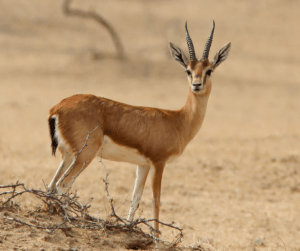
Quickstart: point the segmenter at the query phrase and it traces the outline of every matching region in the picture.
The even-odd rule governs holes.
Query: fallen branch
[[[104,220],[99,218],[95,218],[88,213],[88,209],[91,206],[87,204],[84,205],[77,201],[78,195],[72,193],[59,195],[52,192],[32,189],[27,189],[23,183],[1,186],[0,189],[11,189],[11,191],[5,191],[0,193],[0,196],[12,195],[3,202],[0,202],[0,208],[4,208],[7,204],[11,200],[26,193],[33,195],[47,205],[50,213],[56,213],[62,220],[56,224],[49,224],[45,227],[45,223],[39,222],[39,224],[31,224],[26,221],[19,219],[16,217],[8,217],[0,213],[0,216],[7,221],[14,222],[36,228],[45,230],[46,232],[51,233],[58,229],[81,228],[92,230],[102,230],[107,229],[111,230],[116,229],[126,231],[139,233],[154,240],[168,245],[175,246],[180,243],[183,235],[182,229],[175,226],[158,221],[161,224],[175,229],[179,231],[179,236],[175,242],[166,241],[155,237],[156,230],[150,224],[151,221],[156,221],[156,219],[152,219],[148,220],[144,218],[139,218],[131,222],[121,218],[114,212],[113,200],[108,194],[110,203],[112,210],[110,217],[114,217],[116,221],[112,223],[109,219]],[[150,234],[146,233],[138,226],[142,224],[145,225],[150,229]],[[108,193],[108,183],[107,181],[108,173],[106,179],[106,190]],[[13,191],[17,187],[23,191]]]
[[[3,197],[10,195],[7,199],[0,203],[0,209],[10,205],[7,203],[13,200],[13,199],[26,193],[33,195],[41,201],[47,206],[49,213],[55,213],[59,215],[61,221],[56,224],[50,224],[46,225],[41,223],[35,225],[14,217],[7,217],[0,213],[0,215],[3,219],[36,228],[42,229],[50,233],[58,229],[81,228],[92,230],[118,229],[119,230],[133,232],[141,234],[146,237],[150,238],[156,242],[160,242],[168,245],[172,247],[176,247],[180,243],[183,236],[182,229],[171,224],[164,223],[154,219],[148,220],[144,218],[139,218],[129,223],[126,219],[123,219],[116,214],[113,203],[113,198],[110,196],[108,188],[109,183],[108,178],[109,174],[105,165],[102,159],[102,147],[100,161],[105,169],[106,175],[103,181],[105,184],[105,190],[110,203],[111,211],[109,218],[105,220],[91,216],[88,212],[88,210],[92,205],[88,205],[92,199],[84,205],[79,202],[78,199],[77,193],[68,193],[58,194],[53,191],[48,190],[44,191],[32,189],[27,189],[24,183],[18,183],[10,185],[4,185],[0,186],[0,189],[10,189],[10,191],[5,191],[0,194]],[[156,221],[161,224],[179,231],[176,240],[173,242],[166,241],[156,237],[155,236],[158,231],[153,228],[149,222]],[[70,168],[72,170],[76,163],[77,158],[87,145],[92,133],[98,128],[96,127],[93,131],[89,132],[82,148],[77,153],[74,163]],[[150,232],[150,234],[146,233],[139,227],[141,224],[146,225]],[[65,178],[71,170],[69,170],[64,175]],[[116,220],[112,223],[110,218],[115,218]],[[86,162],[84,162],[81,169],[83,170]],[[22,190],[17,192],[17,188]],[[73,177],[74,180],[77,177]]]
[[[116,48],[118,57],[120,60],[124,60],[126,58],[125,55],[124,48],[118,35],[114,28],[102,17],[98,14],[93,11],[85,11],[77,9],[72,9],[70,8],[70,4],[72,0],[65,0],[62,7],[63,11],[66,15],[73,16],[77,16],[83,18],[91,19],[95,21],[101,25],[105,27],[111,36]]]

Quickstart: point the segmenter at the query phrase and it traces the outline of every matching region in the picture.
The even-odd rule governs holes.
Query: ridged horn
[[[187,26],[187,21],[185,24],[186,38],[189,51],[190,57],[190,59],[191,61],[196,60],[196,57],[194,48],[193,43],[190,37]]]
[[[212,43],[214,31],[215,26],[215,22],[213,20],[213,25],[210,36],[209,37],[206,43],[203,53],[202,59],[207,60],[208,60],[209,52],[210,52],[210,48]]]

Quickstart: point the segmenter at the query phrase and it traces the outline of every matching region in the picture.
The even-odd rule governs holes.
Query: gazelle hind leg
[[[163,172],[165,164],[163,163],[159,163],[151,166],[152,185],[153,197],[153,209],[154,219],[158,220],[154,222],[154,226],[155,230],[159,230],[159,223],[157,222],[159,219],[160,200],[161,192],[161,184]],[[157,232],[156,235],[157,239],[159,236],[159,235]]]
[[[75,157],[73,161],[57,182],[56,184],[58,192],[59,193],[64,193],[70,189],[72,185],[75,180],[80,174],[81,172],[85,170],[95,157],[97,153],[99,150],[100,146],[96,147],[91,145],[89,145],[81,152],[76,156]]]
[[[91,128],[96,128],[92,131],[88,130],[88,128],[81,128],[83,131],[79,132],[73,136],[79,139],[71,141],[70,148],[75,151],[73,160],[59,179],[56,184],[57,190],[59,194],[67,192],[71,187],[76,178],[80,175],[81,172],[85,170],[95,157],[98,152],[99,152],[100,148],[103,143],[103,133],[101,129],[96,130],[99,126],[94,126]],[[88,131],[87,135],[83,132]]]
[[[63,159],[60,164],[51,182],[48,187],[49,190],[53,190],[55,187],[57,182],[61,177],[63,174],[72,163],[74,159],[74,155],[72,153],[64,152],[62,157]]]
[[[150,166],[137,166],[135,183],[134,190],[132,196],[132,200],[130,209],[127,220],[130,221],[132,221],[134,217],[135,211],[138,209],[140,200],[142,196],[143,191],[147,177],[148,174],[150,169]]]
[[[76,178],[79,176],[82,171],[86,169],[89,164],[90,164],[94,157],[90,158],[84,158],[79,155],[78,158],[73,161],[69,167],[62,176],[57,182],[56,185],[58,193],[61,194],[67,192],[71,187]]]

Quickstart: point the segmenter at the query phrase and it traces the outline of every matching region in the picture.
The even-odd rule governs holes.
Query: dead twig
[[[155,219],[148,220],[143,218],[139,218],[129,223],[126,219],[123,219],[116,214],[113,203],[113,199],[110,195],[108,188],[109,183],[108,178],[109,174],[105,165],[102,159],[102,147],[100,162],[104,166],[106,174],[103,180],[105,184],[105,190],[110,203],[111,211],[110,218],[114,218],[117,219],[113,222],[109,219],[105,220],[91,216],[88,211],[91,206],[89,204],[92,199],[88,201],[85,205],[81,204],[78,199],[77,193],[61,194],[56,194],[55,191],[44,191],[32,189],[27,189],[24,183],[18,183],[10,185],[1,185],[0,189],[11,189],[0,193],[3,198],[9,196],[7,199],[0,203],[0,208],[9,207],[8,202],[12,201],[13,199],[26,193],[33,195],[46,205],[49,210],[49,213],[56,213],[60,218],[60,222],[56,224],[50,224],[47,222],[38,222],[35,224],[31,224],[21,219],[20,216],[16,217],[8,217],[0,213],[0,216],[7,221],[14,222],[36,228],[42,229],[49,233],[59,229],[80,228],[92,230],[118,229],[119,230],[133,232],[140,234],[157,242],[163,243],[171,247],[177,247],[178,243],[180,243],[183,236],[182,229],[173,225],[174,223],[169,224],[158,221]],[[173,228],[179,232],[175,241],[171,242],[155,237],[157,231],[149,223],[153,221],[156,221],[165,226]],[[79,155],[84,149],[88,145],[88,141],[92,133],[98,128],[96,127],[93,131],[89,132],[82,148],[77,153],[74,165],[70,168],[73,168]],[[141,224],[146,225],[150,232],[150,234],[146,233],[139,227]],[[83,169],[86,162],[85,161],[81,169]],[[79,174],[72,179],[74,180]]]
[[[118,59],[122,60],[126,59],[124,48],[118,35],[114,28],[102,17],[98,14],[93,11],[85,11],[77,9],[72,8],[71,10],[70,5],[70,4],[72,0],[65,0],[62,7],[63,11],[66,15],[73,16],[77,16],[83,18],[91,19],[95,21],[101,25],[105,27],[111,36],[117,51]]]
[[[4,208],[10,200],[26,193],[33,195],[39,199],[48,206],[49,210],[52,207],[58,208],[55,212],[61,217],[61,221],[56,224],[50,224],[47,222],[40,222],[37,224],[31,224],[16,217],[9,217],[5,216],[1,213],[0,215],[3,219],[36,228],[42,229],[49,233],[51,233],[58,229],[81,228],[92,230],[118,229],[121,230],[139,233],[156,241],[172,246],[178,245],[181,241],[183,234],[181,229],[171,224],[167,224],[159,221],[160,224],[173,228],[179,231],[179,236],[176,241],[172,242],[166,241],[155,237],[156,230],[149,223],[155,219],[148,220],[143,218],[139,218],[131,222],[127,222],[126,220],[119,217],[114,211],[113,200],[110,196],[108,190],[107,173],[106,180],[106,190],[108,194],[112,210],[111,217],[115,217],[116,221],[112,223],[109,219],[105,220],[91,216],[88,212],[89,205],[88,204],[90,201],[84,205],[77,201],[78,197],[76,194],[65,194],[59,195],[52,192],[32,189],[27,189],[25,185],[22,183],[10,185],[0,186],[0,189],[11,189],[11,191],[3,191],[0,195],[4,196],[11,195],[5,202],[0,203],[0,207]],[[142,224],[145,225],[150,229],[150,234],[146,233],[138,226]],[[13,190],[17,188],[22,189],[22,191]]]

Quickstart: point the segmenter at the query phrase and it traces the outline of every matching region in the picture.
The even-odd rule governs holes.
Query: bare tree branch
[[[118,35],[114,28],[102,17],[98,14],[93,11],[85,11],[77,9],[72,9],[70,8],[70,4],[72,0],[64,0],[62,8],[64,13],[68,16],[77,16],[83,18],[91,19],[95,21],[101,25],[105,27],[111,36],[116,48],[118,57],[121,61],[122,60],[126,59],[124,48]]]

